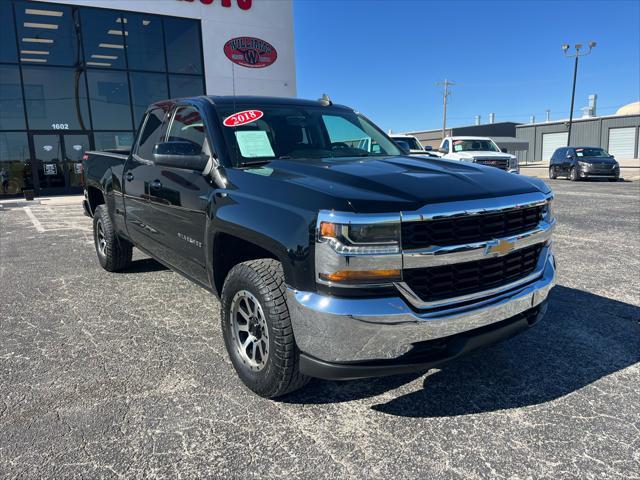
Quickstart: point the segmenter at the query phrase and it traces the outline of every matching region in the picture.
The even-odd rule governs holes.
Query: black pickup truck
[[[549,292],[556,280],[551,235],[556,222],[552,206],[553,194],[544,182],[481,165],[405,156],[390,138],[366,118],[352,109],[325,101],[254,97],[200,97],[158,103],[149,107],[130,153],[126,155],[110,152],[89,152],[85,157],[85,212],[93,218],[96,251],[100,264],[109,272],[128,268],[134,246],[220,298],[222,334],[233,365],[243,382],[260,396],[276,397],[302,387],[311,378],[350,379],[426,370],[527,329],[545,314]]]

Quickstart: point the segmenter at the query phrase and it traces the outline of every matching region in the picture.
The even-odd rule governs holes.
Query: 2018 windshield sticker
[[[227,127],[235,127],[251,123],[256,121],[261,118],[265,114],[259,110],[247,110],[240,112],[236,113],[224,119],[223,124]]]

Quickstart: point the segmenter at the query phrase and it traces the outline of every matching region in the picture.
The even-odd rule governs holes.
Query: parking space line
[[[34,226],[39,233],[43,233],[46,231],[45,230],[40,222],[32,212],[30,207],[23,207],[24,210]]]

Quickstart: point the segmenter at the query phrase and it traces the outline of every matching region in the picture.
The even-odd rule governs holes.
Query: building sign
[[[49,176],[57,175],[57,165],[55,164],[44,164],[43,167],[43,171],[44,175]]]
[[[277,58],[277,51],[271,44],[263,40],[252,37],[237,37],[228,41],[224,46],[224,54],[235,64],[250,68],[264,68],[274,63]]]
[[[199,0],[201,4],[208,5],[215,3],[217,1],[219,1],[222,6],[228,8],[232,6],[232,0]],[[243,10],[249,10],[252,6],[252,0],[235,0],[239,8]],[[180,1],[184,1],[192,3],[197,0],[178,0]]]

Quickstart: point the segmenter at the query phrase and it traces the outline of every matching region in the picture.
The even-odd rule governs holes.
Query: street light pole
[[[596,42],[590,41],[588,45],[590,50],[581,53],[582,44],[577,44],[574,46],[575,50],[575,54],[568,54],[569,45],[567,44],[561,45],[565,56],[570,58],[574,57],[575,59],[574,66],[573,81],[569,121],[568,128],[567,147],[571,147],[571,134],[573,118],[574,105],[577,74],[579,57],[587,55],[591,53],[592,49],[596,46]]]

